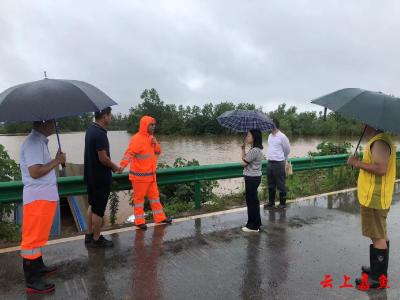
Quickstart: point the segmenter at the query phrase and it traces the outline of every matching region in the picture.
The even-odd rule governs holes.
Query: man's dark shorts
[[[88,185],[87,187],[88,201],[89,205],[93,208],[91,208],[92,212],[93,213],[100,217],[103,217],[107,206],[108,200],[111,190],[111,186],[105,185],[104,186],[100,186]]]

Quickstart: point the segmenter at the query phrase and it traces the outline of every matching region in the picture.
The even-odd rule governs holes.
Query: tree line
[[[81,132],[86,130],[89,125],[93,122],[94,118],[93,113],[88,113],[81,116],[63,118],[58,121],[60,132]],[[25,123],[12,123],[0,125],[0,134],[12,134],[27,133],[31,131],[32,127],[32,123],[23,122]],[[127,130],[128,126],[128,121],[129,115],[115,114],[113,116],[113,121],[108,129],[111,130]]]
[[[129,114],[115,114],[109,130],[126,130],[132,134],[138,130],[140,118],[144,115],[152,115],[157,121],[157,133],[167,135],[189,135],[193,136],[212,135],[227,135],[232,133],[219,125],[216,118],[226,111],[238,109],[248,110],[263,109],[251,103],[243,103],[235,104],[231,102],[221,102],[217,104],[207,103],[201,107],[197,105],[188,106],[168,104],[163,101],[155,89],[145,89],[140,96],[141,102],[129,110]],[[279,119],[281,130],[291,137],[304,136],[358,136],[360,132],[360,124],[354,121],[346,119],[335,113],[331,112],[325,116],[322,111],[315,111],[299,112],[295,106],[288,107],[284,104],[280,104],[275,111],[266,112],[270,117]],[[85,131],[93,120],[93,114],[89,113],[82,116],[64,118],[59,121],[59,125],[61,132]],[[0,133],[12,134],[29,132],[32,127],[30,123],[0,124]]]
[[[187,106],[164,103],[155,89],[145,90],[141,95],[141,103],[131,108],[128,120],[128,126],[127,130],[132,133],[138,131],[139,121],[142,115],[150,115],[156,118],[158,133],[168,135],[210,135],[233,134],[218,124],[217,117],[227,111],[236,109],[251,110],[257,109],[262,111],[262,108],[250,103],[243,103],[235,104],[231,102],[222,102],[218,104],[209,103],[200,107],[196,105],[192,106]],[[360,136],[361,127],[359,123],[345,118],[336,113],[331,112],[324,116],[323,111],[299,112],[295,106],[287,107],[286,104],[281,104],[273,111],[266,113],[272,118],[279,120],[281,130],[291,137],[306,136]]]

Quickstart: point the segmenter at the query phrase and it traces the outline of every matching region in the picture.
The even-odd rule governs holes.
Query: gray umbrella
[[[344,116],[358,121],[364,124],[368,124],[374,128],[395,133],[400,133],[400,99],[380,92],[369,91],[357,88],[345,88],[318,98],[312,101],[312,103],[317,104],[336,112]]]
[[[99,111],[107,107],[118,104],[111,99],[111,98],[94,86],[81,81],[72,80],[50,79],[46,79],[22,84],[9,88],[0,94],[0,122],[25,122],[49,120],[58,119],[63,117],[80,115],[89,112]]]
[[[400,124],[399,120],[400,114],[400,99],[380,92],[376,92],[355,88],[346,88],[318,98],[312,101],[312,103],[320,105],[338,113],[345,117],[350,118],[384,131],[389,131],[395,133],[400,133]]]
[[[54,120],[58,143],[61,152],[61,147],[56,119],[64,117],[81,115],[88,112],[95,112],[117,104],[108,96],[103,92],[94,86],[84,82],[75,80],[53,79],[44,78],[46,79],[22,84],[9,88],[0,94],[0,122],[30,122],[37,121]]]

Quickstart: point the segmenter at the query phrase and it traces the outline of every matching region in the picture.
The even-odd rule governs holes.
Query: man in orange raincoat
[[[168,224],[173,223],[171,219],[166,217],[159,197],[159,193],[156,178],[157,158],[161,153],[161,147],[157,140],[154,136],[154,132],[156,123],[155,119],[149,116],[145,116],[141,118],[139,132],[132,136],[131,140],[123,158],[120,163],[121,168],[126,168],[130,162],[130,171],[129,178],[132,183],[135,221],[135,225],[144,230],[148,229],[145,223],[144,206],[145,197],[149,200],[155,222]]]

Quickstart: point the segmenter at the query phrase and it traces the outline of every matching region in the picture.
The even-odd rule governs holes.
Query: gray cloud
[[[305,109],[320,109],[308,103],[313,98],[343,87],[358,87],[400,95],[398,53],[400,42],[397,36],[400,28],[400,3],[396,1],[359,0],[341,1],[332,0],[228,1],[203,0],[197,1],[27,1],[3,0],[0,4],[0,37],[0,91],[18,83],[40,79],[45,69],[51,77],[80,79],[96,85],[120,103],[118,111],[127,112],[128,108],[138,103],[141,90],[155,87],[165,101],[180,104],[202,104],[209,101],[218,102],[223,100],[253,102],[269,111],[283,102]]]

